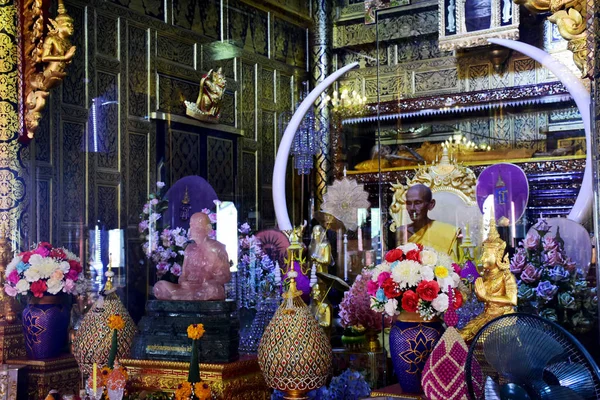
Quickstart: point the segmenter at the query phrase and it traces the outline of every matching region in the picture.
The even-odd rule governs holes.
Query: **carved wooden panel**
[[[112,17],[106,16],[101,14],[97,14],[96,19],[96,53],[113,58],[118,58],[117,50],[118,52],[118,39],[117,35],[118,31],[118,21]]]
[[[62,160],[61,167],[62,175],[61,179],[62,205],[62,221],[66,222],[81,223],[85,214],[85,176],[86,172],[84,152],[84,133],[85,131],[84,124],[72,122],[64,122],[62,133]]]
[[[257,196],[256,176],[257,166],[257,156],[256,152],[244,151],[243,150],[241,159],[242,165],[241,169],[242,173],[241,180],[242,181],[241,190],[239,194],[241,202],[240,216],[243,218],[247,217],[250,213],[258,211],[257,206],[258,201]]]
[[[95,127],[92,123],[92,134],[97,144],[98,160],[98,167],[105,168],[118,169],[119,135],[119,130],[118,79],[118,75],[98,71],[97,75],[98,83],[98,92],[100,96],[96,104],[96,118]]]
[[[207,155],[206,159],[207,167],[207,180],[215,190],[220,200],[234,200],[235,193],[234,160],[234,146],[232,140],[209,136],[207,139]]]
[[[104,225],[106,230],[113,229],[119,229],[119,210],[118,205],[119,187],[113,186],[97,185],[97,219]]]
[[[137,224],[139,221],[139,215],[147,199],[149,167],[148,162],[148,137],[146,134],[130,132],[128,135],[128,145],[129,149],[128,166],[127,170],[129,176],[128,180],[127,212],[128,224]]]
[[[145,16],[155,18],[164,22],[165,18],[165,9],[164,11],[165,3],[161,0],[109,0],[110,2],[129,9]]]
[[[228,27],[228,39],[232,41],[235,45],[251,52],[266,56],[268,55],[268,42],[267,38],[268,28],[268,14],[261,10],[252,7],[241,2],[236,2],[226,9],[229,22]]]
[[[158,110],[181,115],[185,115],[185,106],[183,101],[187,99],[194,102],[197,97],[200,84],[175,78],[160,74],[159,73],[158,86]]]
[[[263,111],[262,116],[261,154],[261,161],[262,181],[263,185],[270,185],[272,182],[272,171],[274,166],[276,146],[275,141],[275,112]]]
[[[86,76],[85,53],[85,34],[76,34],[71,39],[72,45],[76,46],[78,50],[75,54],[69,67],[68,72],[62,83],[62,101],[63,103],[85,107],[85,86]],[[73,19],[74,32],[85,32],[85,21],[86,15],[84,9],[68,4],[68,13]]]
[[[219,0],[173,0],[173,17],[174,25],[181,27],[211,38],[219,39],[220,27],[220,4]]]
[[[47,180],[36,180],[36,213],[37,217],[36,224],[36,229],[37,227],[35,242],[46,241],[52,242],[52,233],[51,229],[52,221],[51,222],[52,215],[52,211],[51,207],[52,203],[51,199],[52,187],[51,181]]]
[[[246,137],[251,138],[256,138],[256,100],[255,96],[256,92],[256,82],[255,65],[242,62],[242,93],[241,110],[242,128]]]
[[[191,68],[195,67],[196,59],[195,46],[194,42],[190,42],[177,39],[175,36],[169,35],[158,34],[156,43],[157,53],[157,57],[169,61],[179,64],[183,66],[187,66]]]
[[[128,105],[129,115],[144,117],[148,115],[148,61],[147,56],[148,52],[147,47],[147,30],[129,25],[128,28],[128,76],[129,88]]]
[[[170,135],[171,151],[170,155],[171,175],[171,182],[173,183],[183,177],[190,175],[200,175],[201,150],[200,145],[200,138],[199,134],[176,130],[170,130]],[[220,168],[222,166],[216,166]]]

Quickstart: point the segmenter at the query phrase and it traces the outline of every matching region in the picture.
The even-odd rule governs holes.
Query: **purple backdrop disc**
[[[495,217],[497,221],[504,217],[508,218],[511,222],[519,221],[524,212],[528,203],[529,189],[527,178],[523,170],[514,164],[506,163],[499,163],[488,167],[483,170],[477,180],[476,193],[478,205],[483,214],[483,206],[484,202],[489,196],[493,196],[494,201]]]

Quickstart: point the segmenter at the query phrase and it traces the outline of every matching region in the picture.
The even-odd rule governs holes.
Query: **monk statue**
[[[311,241],[309,245],[309,255],[311,262],[315,264],[317,268],[316,272],[328,273],[328,270],[332,260],[330,243],[327,238],[325,229],[319,225],[315,225],[313,228]]]
[[[493,319],[505,314],[509,314],[514,312],[514,307],[517,306],[517,285],[516,280],[509,268],[508,254],[504,254],[506,243],[500,237],[496,227],[495,219],[492,218],[490,225],[490,232],[488,237],[483,243],[483,252],[481,260],[483,265],[483,275],[475,280],[475,292],[478,299],[484,303],[484,311],[478,316],[467,324],[460,332],[465,341],[471,341],[479,331],[485,324]]]
[[[417,184],[412,186],[407,190],[405,203],[407,211],[412,222],[411,224],[401,226],[396,229],[400,244],[404,244],[406,241],[431,247],[440,252],[447,254],[456,261],[459,255],[458,250],[458,241],[459,229],[453,225],[430,219],[427,213],[435,207],[436,203],[430,188],[422,184]]]
[[[155,297],[161,300],[185,300],[189,301],[224,300],[226,296],[224,286],[231,279],[229,259],[224,245],[217,241],[209,238],[212,228],[208,215],[201,212],[192,215],[190,222],[189,238],[194,242],[186,246],[182,273],[177,284],[166,281],[160,281],[155,284],[153,290]]]

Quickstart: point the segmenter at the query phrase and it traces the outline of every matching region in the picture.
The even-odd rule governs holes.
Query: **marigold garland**
[[[112,330],[121,330],[124,328],[125,324],[123,318],[118,314],[113,314],[115,315],[111,315],[108,319],[108,327]]]
[[[192,393],[192,384],[188,382],[183,382],[178,385],[178,386],[175,392],[175,400],[187,400],[191,397]]]
[[[193,324],[188,326],[187,330],[188,338],[193,339],[191,340],[196,340],[201,339],[205,332],[203,325],[204,324]]]
[[[211,397],[211,391],[210,387],[207,383],[199,382],[194,384],[194,394],[198,399],[199,400],[209,400]]]

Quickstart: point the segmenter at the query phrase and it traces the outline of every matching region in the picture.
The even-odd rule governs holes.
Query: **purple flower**
[[[246,222],[240,226],[239,231],[240,233],[245,235],[249,234],[251,229],[250,225]]]
[[[212,212],[207,208],[204,208],[200,211],[203,213],[208,215]]]
[[[211,224],[213,224],[217,222],[217,214],[215,213],[211,213],[207,215],[209,215],[209,217]]]
[[[564,268],[568,271],[571,272],[575,271],[577,266],[575,262],[570,259],[566,259],[568,260],[565,260]]]
[[[151,200],[150,203],[153,206],[157,205],[159,202],[159,200],[155,198]]]
[[[557,248],[550,250],[544,255],[544,259],[546,263],[552,266],[556,265],[560,265],[564,262],[563,257],[561,253],[558,248]]]
[[[182,269],[182,268],[178,263],[174,263],[172,267],[170,268],[170,272],[177,277],[181,275]]]
[[[542,243],[544,250],[547,251],[555,249],[558,247],[558,244],[555,238],[546,234],[543,238]]]
[[[156,184],[158,189],[162,189],[165,185],[165,183],[160,181],[159,180]]]
[[[510,264],[510,271],[514,274],[520,274],[523,270],[526,264],[527,260],[525,256],[522,252],[517,252],[513,257]]]
[[[148,220],[144,220],[139,223],[138,228],[139,232],[141,233],[148,229],[149,223],[149,221]]]
[[[527,264],[526,268],[522,271],[520,279],[524,282],[529,283],[533,283],[539,280],[541,276],[541,271],[537,270],[532,264]]]
[[[169,271],[170,267],[168,263],[164,262],[161,262],[157,264],[157,275],[162,276],[167,272]]]
[[[530,250],[537,248],[540,242],[540,238],[538,234],[534,233],[528,233],[526,237],[522,243],[524,247]]]
[[[551,280],[555,282],[558,282],[569,279],[569,272],[564,269],[564,268],[560,266],[556,266],[550,270],[549,269],[548,274]]]
[[[553,299],[559,288],[548,281],[543,281],[538,284],[538,285],[536,289],[537,296],[542,299],[548,302],[549,301]]]

